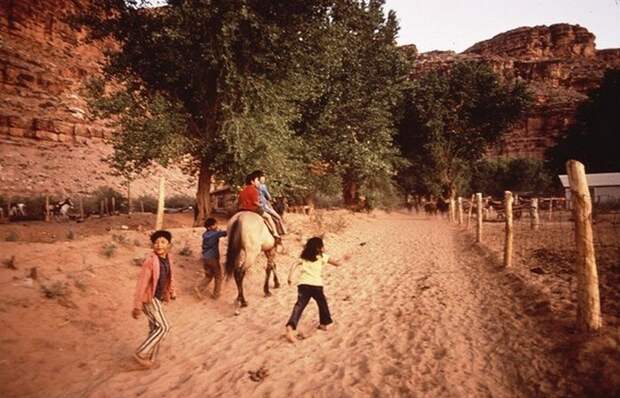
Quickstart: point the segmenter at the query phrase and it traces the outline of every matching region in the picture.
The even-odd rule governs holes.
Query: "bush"
[[[514,159],[501,158],[490,160],[482,160],[478,162],[472,167],[470,188],[471,192],[481,192],[485,194],[489,194],[495,197],[503,197],[504,191],[521,192],[526,192],[534,194],[546,194],[557,193],[559,181],[555,176],[546,169],[543,161],[532,159],[520,158]]]
[[[116,253],[117,247],[114,243],[109,243],[105,245],[104,244],[103,250],[102,252],[105,257],[110,258]]]
[[[192,254],[192,249],[186,245],[179,251],[179,255],[184,256],[191,256]]]
[[[8,241],[13,242],[18,240],[18,234],[14,231],[10,231],[6,237],[5,240]]]
[[[183,195],[175,195],[170,197],[166,199],[165,203],[165,207],[170,208],[186,208],[195,205],[195,198],[189,195]]]
[[[321,193],[317,193],[315,196],[315,207],[318,208],[327,209],[337,207],[342,207],[343,205],[342,194],[332,195]]]
[[[70,293],[69,287],[67,283],[61,281],[57,281],[49,285],[41,285],[41,289],[42,289],[46,297],[51,299],[56,298],[62,298],[68,296]]]
[[[102,186],[98,188],[83,200],[84,210],[86,214],[95,214],[99,213],[101,209],[100,205],[102,200],[108,200],[108,208],[111,213],[112,210],[111,200],[114,196],[115,204],[115,210],[118,211],[123,208],[127,209],[127,201],[121,192],[116,191],[113,187]],[[75,203],[76,206],[80,204]]]
[[[141,211],[140,203],[142,203],[144,207],[144,212],[157,213],[157,207],[158,203],[157,199],[153,196],[147,195],[143,195],[138,198],[136,202],[133,203],[133,206],[136,211]]]

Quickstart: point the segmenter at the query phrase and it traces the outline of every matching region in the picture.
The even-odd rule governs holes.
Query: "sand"
[[[202,277],[199,255],[201,229],[173,228],[176,254],[186,246],[193,252],[187,256],[176,255],[179,298],[165,307],[172,329],[160,352],[160,368],[152,370],[137,370],[130,357],[147,332],[145,317],[135,320],[130,317],[132,295],[138,268],[133,262],[149,252],[146,232],[117,230],[58,243],[0,242],[1,260],[15,255],[17,270],[0,267],[0,394],[4,397],[81,397],[328,396],[501,397],[613,395],[618,392],[618,326],[613,321],[599,336],[589,337],[576,332],[570,306],[554,304],[573,299],[547,295],[533,273],[518,267],[509,271],[501,268],[492,245],[474,245],[472,234],[442,219],[402,212],[359,214],[337,211],[314,216],[287,215],[291,233],[284,238],[286,252],[276,258],[282,287],[267,299],[262,293],[264,259],[253,269],[245,279],[247,306],[235,317],[236,288],[232,280],[225,284],[221,299],[197,298],[192,290]],[[352,258],[341,267],[328,267],[324,272],[325,292],[335,322],[328,331],[318,330],[318,311],[311,301],[297,329],[305,336],[293,345],[284,338],[284,327],[296,298],[296,287],[285,284],[289,267],[297,260],[303,241],[317,232],[325,232],[326,251],[336,257],[351,253]],[[34,281],[26,277],[35,265],[39,278]],[[116,247],[108,258],[104,246],[113,242]],[[46,298],[41,287],[45,287],[57,297]]]

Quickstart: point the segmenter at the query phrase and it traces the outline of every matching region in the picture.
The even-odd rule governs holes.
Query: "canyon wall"
[[[414,55],[413,78],[430,70],[448,68],[455,62],[469,61],[486,63],[504,79],[510,81],[519,80],[525,82],[534,96],[535,104],[523,119],[517,123],[514,129],[507,133],[501,143],[490,151],[490,156],[525,157],[542,159],[547,148],[554,145],[557,140],[573,122],[576,108],[587,96],[588,90],[598,87],[606,68],[620,68],[620,49],[596,50],[594,35],[578,25],[558,24],[549,26],[524,27],[500,34],[489,40],[477,43],[462,53],[458,54],[450,51],[435,51]]]
[[[66,17],[87,5],[87,0],[5,0],[0,3],[0,195],[26,195],[46,193],[61,195],[91,192],[101,186],[109,186],[121,190],[124,182],[114,175],[102,158],[111,154],[111,147],[104,141],[111,133],[103,121],[94,120],[89,114],[82,91],[88,77],[98,74],[105,59],[105,51],[115,45],[109,42],[86,43],[85,32],[73,28],[66,22]],[[576,25],[559,24],[555,25],[518,28],[474,45],[462,53],[436,51],[419,54],[415,45],[403,46],[403,53],[413,61],[412,78],[433,69],[449,68],[452,63],[463,61],[486,62],[505,79],[525,81],[535,96],[535,105],[499,145],[490,151],[490,156],[527,157],[541,159],[546,149],[551,146],[573,121],[576,107],[585,99],[588,90],[598,86],[606,68],[620,68],[620,49],[596,50],[594,35],[584,28]],[[152,175],[136,181],[133,188],[136,195],[154,194],[159,174],[167,177],[169,193],[194,194],[195,180],[175,168],[164,169],[155,167]]]
[[[113,47],[114,43],[108,42],[86,43],[86,32],[71,27],[66,18],[87,5],[87,0],[3,0],[0,4],[0,195],[27,195],[46,192],[57,196],[91,192],[100,186],[110,186],[120,190],[123,183],[101,159],[111,154],[111,149],[103,140],[111,134],[104,122],[93,119],[89,114],[82,92],[85,83],[89,77],[100,73],[105,51]],[[154,168],[154,175],[136,181],[134,190],[137,195],[151,193],[157,188],[157,176],[165,175],[169,182],[169,193],[192,194],[194,182],[177,169]]]

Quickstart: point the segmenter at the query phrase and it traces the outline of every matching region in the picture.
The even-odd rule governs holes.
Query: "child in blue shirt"
[[[220,231],[217,226],[215,218],[208,218],[205,222],[205,226],[206,230],[203,234],[202,239],[202,254],[203,266],[205,273],[205,277],[202,283],[204,285],[202,289],[206,290],[210,284],[211,280],[215,279],[215,285],[213,295],[215,299],[219,298],[221,291],[222,275],[222,271],[220,263],[219,242],[219,239],[227,235],[226,231]],[[201,296],[199,287],[196,287],[196,293]]]

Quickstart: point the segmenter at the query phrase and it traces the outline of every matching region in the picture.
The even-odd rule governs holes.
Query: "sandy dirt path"
[[[524,315],[518,299],[513,293],[521,288],[509,279],[495,277],[497,272],[485,265],[480,253],[467,248],[466,242],[444,221],[395,213],[388,215],[355,217],[343,233],[326,235],[326,248],[332,255],[353,254],[353,259],[341,268],[331,267],[325,271],[326,293],[335,323],[328,332],[316,330],[318,313],[313,302],[308,306],[298,329],[307,336],[293,345],[283,339],[283,326],[297,297],[295,287],[282,287],[270,298],[262,298],[262,270],[257,268],[246,279],[249,307],[238,316],[233,315],[232,301],[236,293],[233,282],[228,284],[220,301],[187,298],[168,307],[172,333],[162,348],[160,369],[142,372],[122,372],[117,364],[98,374],[96,378],[68,388],[76,395],[100,397],[131,396],[401,396],[484,397],[562,395],[566,387],[561,375],[563,371],[548,353],[546,344],[533,319]],[[112,350],[121,358],[126,358],[133,342],[118,342]],[[279,256],[280,276],[283,281],[294,256]],[[252,381],[248,372],[267,369],[268,375],[260,382]],[[288,249],[296,256],[300,246],[289,239]],[[143,336],[136,331],[136,345]]]

